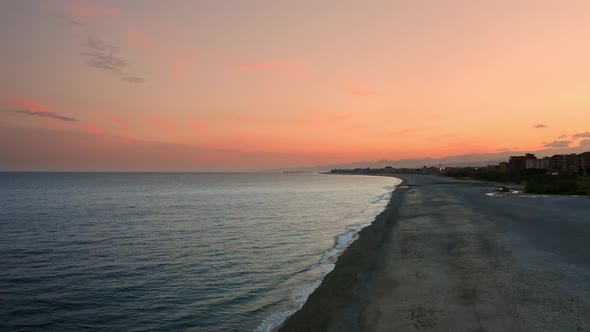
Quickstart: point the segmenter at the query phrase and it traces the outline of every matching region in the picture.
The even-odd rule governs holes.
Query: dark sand
[[[487,196],[498,187],[492,183],[457,180],[435,176],[402,175],[404,182],[394,193],[388,207],[371,225],[360,232],[359,238],[350,245],[339,258],[333,271],[326,276],[320,286],[309,298],[305,305],[282,325],[280,331],[590,331],[590,199],[582,197],[530,197],[522,195]]]

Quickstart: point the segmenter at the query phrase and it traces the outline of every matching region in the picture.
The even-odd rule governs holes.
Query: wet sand
[[[303,307],[282,325],[280,331],[590,331],[590,199],[583,197],[532,197],[520,194],[489,196],[498,186],[488,182],[464,181],[434,176],[402,175],[404,183],[395,190],[388,207],[371,225],[361,231],[357,240],[351,244],[339,258],[333,271],[327,275]]]

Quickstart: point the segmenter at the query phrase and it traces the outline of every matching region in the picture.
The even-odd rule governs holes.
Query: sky
[[[0,170],[226,171],[246,171],[387,159],[418,158],[507,151],[526,152],[550,148],[590,150],[590,1],[501,0],[331,1],[116,0],[0,0]]]

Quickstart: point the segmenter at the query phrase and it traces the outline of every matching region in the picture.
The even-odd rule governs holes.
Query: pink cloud
[[[84,128],[89,132],[95,134],[99,134],[103,132],[103,129],[100,127],[92,123],[88,122],[84,124]]]
[[[197,130],[197,131],[201,131],[205,129],[205,123],[200,121],[196,121],[194,122],[193,123],[193,128]]]
[[[66,9],[70,15],[77,19],[85,19],[95,17],[102,17],[100,16],[109,17],[116,17],[120,16],[122,12],[120,8],[114,7],[97,6],[77,4]]]
[[[118,118],[112,118],[111,121],[118,125],[121,129],[128,130],[130,129],[130,127],[129,123],[125,121]]]
[[[33,111],[38,112],[42,112],[46,113],[50,111],[49,110],[41,105],[35,103],[30,101],[24,101],[23,104],[25,107]]]

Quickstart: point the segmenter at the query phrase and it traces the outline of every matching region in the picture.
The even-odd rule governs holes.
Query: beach
[[[389,205],[340,256],[333,271],[329,273],[300,310],[284,322],[279,331],[590,331],[590,253],[587,242],[590,237],[590,200],[586,197],[544,196],[528,195],[518,192],[498,193],[499,184],[489,182],[465,181],[436,176],[396,175],[404,181],[393,193]]]

